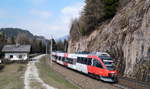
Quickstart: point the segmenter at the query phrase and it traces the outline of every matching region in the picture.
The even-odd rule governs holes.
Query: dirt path
[[[48,85],[45,83],[44,82],[39,76],[38,70],[36,66],[35,65],[36,62],[38,62],[38,61],[42,56],[46,56],[45,55],[41,55],[34,58],[35,59],[37,60],[35,61],[33,61],[29,62],[27,68],[27,69],[24,76],[24,86],[25,84],[24,89],[57,89],[53,87]]]

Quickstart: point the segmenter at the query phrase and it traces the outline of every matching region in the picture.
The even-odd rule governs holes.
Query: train
[[[115,68],[114,63],[112,58],[108,53],[104,52],[99,52],[88,54],[80,54],[76,53],[72,54],[70,53],[56,52],[52,52],[52,60],[59,64],[64,66],[66,67],[74,70],[85,74],[100,80],[107,82],[117,82],[118,80],[117,75],[118,77],[118,72]]]

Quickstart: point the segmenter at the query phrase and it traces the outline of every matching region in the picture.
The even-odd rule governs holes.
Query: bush
[[[3,70],[5,66],[2,64],[0,64],[0,71],[2,71]]]

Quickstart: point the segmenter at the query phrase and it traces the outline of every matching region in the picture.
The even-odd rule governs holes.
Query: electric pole
[[[51,65],[52,67],[52,53],[53,49],[52,50],[53,46],[53,40],[51,35],[51,48],[50,46],[51,50],[50,49],[51,53],[50,51],[51,56],[50,54]]]

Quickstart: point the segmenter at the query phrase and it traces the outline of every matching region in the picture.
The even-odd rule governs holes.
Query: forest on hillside
[[[120,0],[85,0],[86,5],[85,5],[84,9],[81,14],[81,17],[78,19],[76,19],[72,21],[72,25],[70,31],[71,34],[72,32],[73,31],[74,31],[78,29],[78,32],[83,36],[88,35],[93,31],[100,25],[105,21],[111,19],[116,13],[119,1]]]
[[[81,36],[87,36],[91,34],[94,30],[98,29],[98,27],[104,23],[106,23],[110,21],[116,14],[118,10],[125,6],[130,0],[85,0],[85,5],[80,17],[73,20],[71,24],[70,32],[71,38],[78,39],[80,35]]]
[[[31,33],[29,31],[18,28],[1,28],[0,31],[0,50],[2,49],[4,45],[9,44],[22,44],[20,45],[24,44],[27,45],[25,44],[30,44],[31,46],[31,53],[45,53],[46,51],[46,47],[47,45],[47,49],[49,53],[50,47],[50,43],[51,43],[50,39],[47,39],[42,36],[38,36],[34,35]],[[67,47],[67,40],[62,41],[60,40],[57,41],[57,42],[53,39],[52,38],[53,45],[53,49],[54,51],[59,50],[63,51],[67,50],[64,48]]]

